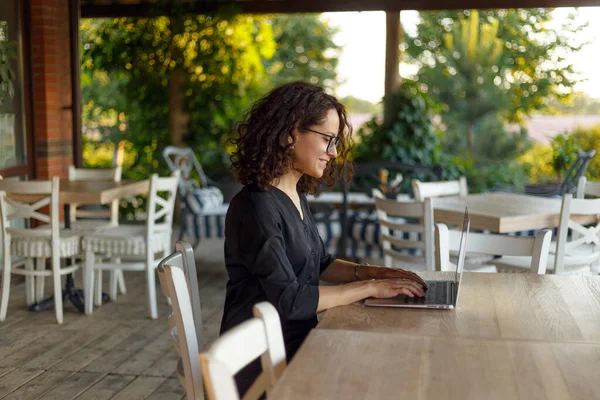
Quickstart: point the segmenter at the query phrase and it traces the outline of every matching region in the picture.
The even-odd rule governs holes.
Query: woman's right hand
[[[396,296],[402,294],[412,297],[417,296],[422,297],[426,295],[422,285],[414,281],[402,279],[380,279],[376,280],[368,281],[370,297],[379,298],[387,298]]]

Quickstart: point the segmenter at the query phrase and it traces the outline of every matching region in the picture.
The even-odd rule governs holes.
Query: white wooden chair
[[[384,263],[386,267],[393,267],[393,259],[405,263],[401,268],[416,269],[422,269],[423,266],[429,270],[434,270],[433,225],[433,210],[430,198],[422,202],[390,200],[374,197],[380,226],[380,242],[383,248],[384,256]]]
[[[468,196],[468,190],[466,178],[464,176],[454,181],[423,182],[415,179],[411,182],[416,202],[417,201],[422,201],[426,198],[449,196]]]
[[[274,306],[267,302],[261,302],[254,306],[254,318],[244,322],[225,333],[212,344],[209,350],[200,355],[202,371],[209,400],[234,400],[240,398],[234,379],[235,374],[258,357],[261,357],[262,372],[243,397],[244,400],[259,399],[265,392],[267,397],[286,368],[286,356],[279,316]]]
[[[145,271],[147,280],[147,292],[150,315],[153,319],[157,319],[157,312],[155,274],[155,269],[161,259],[171,251],[171,245],[173,214],[179,176],[178,170],[171,177],[160,178],[155,174],[151,176],[147,210],[147,218],[145,226],[141,225],[123,225],[84,235],[82,242],[82,246],[86,253],[86,262],[84,271],[85,310],[88,315],[93,312],[92,297],[94,290],[94,271],[98,269],[107,270],[119,269],[130,271]],[[94,256],[97,252],[113,259],[121,257],[122,263],[104,262],[95,263]],[[166,192],[166,200],[159,196],[159,192]]]
[[[42,300],[43,292],[34,290],[35,278],[42,280],[48,276],[53,278],[56,319],[59,324],[63,322],[62,286],[61,277],[78,269],[80,265],[75,264],[61,269],[60,258],[72,258],[80,254],[80,243],[81,237],[71,230],[60,229],[59,220],[59,178],[55,177],[50,181],[37,181],[25,182],[5,180],[0,179],[0,220],[3,243],[3,281],[0,305],[0,321],[5,321],[9,298],[11,273],[26,276],[26,296],[28,305]],[[21,218],[34,219],[46,224],[33,229],[11,227],[10,222]],[[45,258],[50,258],[52,267],[49,271],[45,269]],[[11,257],[22,257],[26,260],[12,264]],[[34,269],[32,260],[36,260],[36,269]]]
[[[163,157],[171,171],[180,170],[181,174],[179,189],[182,209],[181,226],[179,240],[183,239],[184,235],[189,234],[195,238],[194,248],[198,245],[202,237],[223,237],[225,232],[222,228],[229,204],[223,202],[223,194],[214,181],[205,174],[193,151],[190,147],[181,148],[174,146],[167,146],[163,151]]]
[[[529,263],[529,272],[536,274],[545,274],[552,233],[550,230],[542,230],[534,237],[521,237],[493,234],[486,234],[469,232],[467,243],[467,252],[494,255],[522,257],[525,263]],[[437,223],[436,228],[436,242],[437,246],[436,259],[436,266],[439,271],[454,271],[457,266],[450,264],[450,251],[458,251],[460,243],[461,231],[448,230],[445,224]],[[496,272],[494,266],[470,266],[466,263],[465,270],[472,272]]]
[[[594,181],[587,181],[587,177],[583,176],[578,180],[577,193],[577,198],[581,199],[588,198],[600,198],[600,182]],[[600,274],[600,259],[598,262],[591,265],[591,269],[594,274]],[[576,232],[572,232],[572,238],[576,239],[581,236]],[[594,244],[589,244],[587,245],[581,245],[584,246],[594,246]]]
[[[578,182],[577,191],[577,198],[584,199],[585,197],[600,198],[600,182],[594,181],[587,181],[587,178],[585,176],[581,176]]]
[[[95,230],[110,227],[118,226],[119,222],[119,200],[115,199],[110,205],[109,209],[102,209],[101,206],[94,204],[70,204],[70,212],[71,228],[77,230]],[[69,181],[106,181],[121,182],[122,168],[119,164],[116,168],[79,168],[69,165],[68,177]],[[122,294],[126,294],[126,287],[123,272],[119,270],[110,271],[110,296],[114,301],[117,296],[117,286]],[[95,280],[100,285],[96,291],[97,297],[97,301],[101,302],[101,296],[102,270],[97,270]],[[96,206],[96,209],[89,209],[89,206]]]
[[[185,387],[187,399],[199,399],[203,398],[202,374],[200,364],[199,353],[204,350],[204,341],[197,279],[193,251],[189,244],[182,242],[176,242],[176,251],[161,261],[157,269],[160,282],[163,293],[169,300],[173,310],[169,317],[169,333],[176,350],[181,357],[177,366],[177,373],[181,384]]]
[[[600,257],[600,223],[589,227],[583,226],[572,219],[570,215],[600,215],[600,199],[573,199],[573,194],[567,194],[563,196],[556,242],[551,243],[551,252],[548,260],[547,271],[557,274],[593,275],[592,266],[598,264]],[[504,257],[499,260],[494,260],[499,270],[504,269],[508,272],[525,268],[522,261],[511,257]]]

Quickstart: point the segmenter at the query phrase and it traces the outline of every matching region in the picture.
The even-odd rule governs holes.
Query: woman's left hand
[[[368,279],[405,279],[414,281],[422,285],[425,290],[428,288],[424,280],[415,273],[414,272],[401,269],[397,269],[378,266],[368,266]]]

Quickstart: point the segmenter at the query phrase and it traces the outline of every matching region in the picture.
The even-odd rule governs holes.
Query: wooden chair
[[[175,252],[168,256],[160,262],[157,269],[160,282],[163,293],[169,300],[174,310],[169,317],[170,336],[176,350],[181,357],[177,365],[177,373],[181,384],[185,387],[187,399],[202,399],[203,389],[199,353],[204,350],[205,345],[204,341],[198,285],[193,251],[190,245],[184,242],[177,242],[175,246]]]
[[[254,306],[254,318],[244,322],[225,333],[212,344],[209,350],[200,355],[202,371],[209,400],[232,400],[240,398],[233,376],[256,358],[261,357],[262,372],[245,394],[243,399],[259,399],[265,392],[267,397],[286,368],[286,356],[279,316],[274,306],[267,302],[261,302]]]
[[[542,230],[534,237],[519,237],[495,234],[487,234],[468,232],[467,251],[474,253],[493,255],[524,257],[529,264],[529,272],[536,274],[545,274],[552,233],[550,230]],[[460,231],[449,230],[445,224],[437,223],[436,228],[436,242],[437,246],[436,259],[436,266],[439,271],[452,271],[456,268],[450,262],[450,251],[458,251],[462,232]],[[496,272],[488,267],[482,266],[470,267],[466,264],[464,270],[474,272]]]
[[[556,274],[580,274],[589,275],[593,274],[591,267],[600,263],[600,222],[588,228],[571,219],[571,215],[600,215],[600,199],[573,199],[573,194],[564,194],[562,202],[558,231],[556,241],[551,244],[551,251],[546,270]],[[521,269],[525,267],[522,261],[507,257],[494,263],[500,268],[509,269]]]
[[[93,230],[118,226],[119,220],[119,199],[112,201],[109,208],[101,205],[93,204],[70,204],[70,212],[71,228],[77,230]],[[116,168],[78,168],[70,164],[68,174],[69,181],[104,181],[121,182],[122,168],[119,164]],[[110,272],[110,295],[111,299],[115,300],[117,296],[117,287],[122,294],[126,294],[126,286],[122,270],[114,270]],[[96,304],[101,305],[102,299],[102,270],[97,270],[95,280],[99,285],[96,291]]]
[[[219,237],[224,237],[224,220],[229,204],[223,202],[223,194],[213,181],[205,174],[193,151],[190,147],[181,148],[173,146],[167,146],[163,152],[163,158],[172,172],[177,170],[181,171],[181,178],[179,186],[179,190],[182,208],[182,222],[179,240],[183,239],[184,235],[189,232],[195,239],[193,247],[197,246],[202,237],[214,236]],[[214,224],[215,232],[210,232]]]
[[[454,181],[421,182],[420,180],[412,180],[412,185],[414,196],[416,201],[422,201],[427,198],[446,196],[468,196],[468,190],[466,178],[464,176]]]
[[[28,305],[42,300],[43,292],[36,291],[34,287],[36,277],[41,280],[45,277],[52,277],[54,292],[56,319],[59,324],[63,322],[63,313],[61,277],[78,269],[81,265],[75,264],[61,269],[60,259],[77,257],[80,253],[80,236],[71,230],[60,229],[59,220],[59,178],[55,177],[50,181],[38,181],[24,182],[0,179],[0,225],[3,241],[3,281],[0,305],[0,321],[5,321],[9,298],[11,274],[25,275],[26,279],[26,296]],[[21,218],[38,220],[44,224],[34,229],[10,227],[10,222]],[[45,269],[45,259],[50,257],[52,266],[50,270]],[[12,257],[24,257],[24,261],[12,263]],[[36,269],[33,268],[33,260],[36,260]]]
[[[159,262],[171,249],[172,227],[174,206],[180,172],[176,171],[172,177],[160,178],[155,173],[151,178],[147,210],[147,218],[145,226],[120,224],[119,226],[83,235],[82,246],[86,253],[86,263],[84,271],[85,309],[87,314],[91,313],[93,309],[91,298],[94,292],[94,270],[111,270],[118,269],[130,271],[145,271],[147,280],[147,292],[150,315],[153,319],[157,319],[157,313],[155,275],[155,269]],[[113,259],[120,258],[124,260],[120,263],[110,262],[95,263],[94,256],[97,252]],[[159,196],[159,192],[166,192],[166,200]]]
[[[577,198],[581,199],[588,198],[600,198],[600,182],[594,181],[590,181],[588,182],[586,177],[582,176],[579,180],[577,190]],[[592,272],[595,274],[600,274],[600,259],[598,262],[591,265]],[[574,240],[581,236],[575,231],[571,233]],[[587,245],[581,245],[586,246],[590,247],[595,245],[593,244],[589,244]]]
[[[108,209],[102,208],[95,204],[70,204],[71,229],[83,229],[90,228],[94,229],[109,226],[118,226],[118,220],[119,200],[113,200]],[[104,181],[121,182],[122,167],[118,166],[115,168],[104,169],[94,168],[77,168],[72,165],[69,166],[68,177],[69,181]],[[89,206],[96,206],[91,210]]]
[[[396,201],[375,197],[375,204],[380,226],[380,241],[382,245],[384,254],[384,263],[386,267],[393,267],[393,258],[408,264],[402,267],[419,269],[423,266],[430,270],[434,270],[433,229],[433,211],[431,200],[426,198],[424,202],[406,201]]]

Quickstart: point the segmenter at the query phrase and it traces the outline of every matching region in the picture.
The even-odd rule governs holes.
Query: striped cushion
[[[224,204],[220,208],[215,210],[215,214],[203,215],[196,215],[188,213],[182,217],[186,219],[185,220],[183,225],[185,230],[184,234],[198,239],[205,238],[224,238],[225,218],[228,204]]]
[[[21,229],[8,229],[11,236],[10,243],[12,256],[39,258],[43,257],[47,258],[52,256],[52,251],[51,230],[46,228],[41,229],[35,229],[35,236],[32,236],[31,230]],[[80,243],[82,237],[75,232],[67,232],[60,230],[60,240],[58,244],[60,257],[71,257],[77,255],[81,252]]]
[[[102,253],[108,256],[141,256],[146,254],[146,227],[137,225],[120,225],[120,226],[103,230],[92,234],[85,235],[82,240],[82,246],[83,250],[90,250],[95,253]],[[170,251],[171,243],[171,231],[164,231],[150,235],[151,244],[152,248],[155,252]]]
[[[198,188],[193,188],[186,193],[185,200],[187,205],[193,214],[203,214],[209,210],[215,210],[223,204],[223,195],[220,189],[211,185],[210,187]]]

